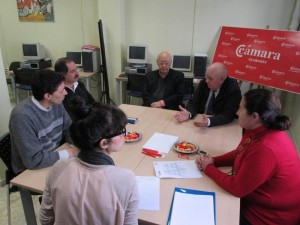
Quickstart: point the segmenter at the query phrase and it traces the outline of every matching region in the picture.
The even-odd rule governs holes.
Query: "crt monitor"
[[[73,60],[74,62],[77,66],[77,67],[81,67],[82,63],[82,53],[80,52],[66,52],[66,58]]]
[[[172,64],[172,68],[176,70],[183,71],[187,71],[187,72],[191,71],[191,56],[185,55],[174,55],[173,57]]]
[[[127,63],[129,63],[133,66],[143,65],[147,64],[148,60],[148,49],[147,45],[129,45],[127,51]]]
[[[24,59],[27,60],[33,60],[33,61],[37,60],[37,61],[45,58],[45,51],[43,45],[42,45],[38,43],[23,43],[22,46],[22,54]]]

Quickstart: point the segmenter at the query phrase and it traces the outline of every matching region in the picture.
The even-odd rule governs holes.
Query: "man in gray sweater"
[[[47,167],[53,165],[59,158],[68,158],[77,155],[78,151],[74,148],[57,152],[53,151],[66,141],[71,141],[68,129],[71,124],[71,120],[62,103],[66,94],[64,82],[64,77],[59,73],[49,70],[42,70],[33,78],[32,85],[32,90],[33,96],[25,100],[16,106],[12,111],[10,116],[9,127],[11,139],[12,151],[12,167],[15,173],[17,174],[27,169],[37,169]]]

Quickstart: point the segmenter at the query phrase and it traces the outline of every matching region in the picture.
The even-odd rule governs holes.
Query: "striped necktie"
[[[215,98],[215,91],[212,91],[212,93],[209,100],[206,111],[207,116],[208,115],[213,115],[214,113],[213,114],[213,109]]]

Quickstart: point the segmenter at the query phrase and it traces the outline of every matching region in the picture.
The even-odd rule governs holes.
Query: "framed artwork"
[[[24,22],[54,22],[54,21],[53,0],[17,0],[17,7],[19,19],[19,21]]]

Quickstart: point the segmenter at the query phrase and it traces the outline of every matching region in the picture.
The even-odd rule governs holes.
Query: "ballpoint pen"
[[[145,149],[143,147],[142,153],[155,158],[165,158],[165,155],[160,153],[159,152],[155,150]]]
[[[162,156],[163,155],[159,154],[150,153],[142,151],[143,154],[156,158],[161,158]]]

